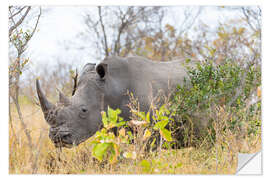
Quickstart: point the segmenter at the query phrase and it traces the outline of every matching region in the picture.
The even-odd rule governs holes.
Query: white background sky
[[[270,112],[266,110],[270,108],[269,97],[270,88],[268,80],[270,76],[268,68],[270,65],[268,60],[270,59],[269,55],[270,39],[269,35],[270,29],[269,23],[270,15],[270,9],[269,0],[228,0],[224,1],[218,0],[210,0],[206,1],[200,0],[199,4],[218,5],[236,5],[263,4],[263,34],[262,32],[263,39],[263,139],[262,137],[264,151],[263,149],[264,176],[253,176],[249,178],[260,178],[269,179],[270,170],[269,169],[270,166],[269,161],[270,157],[268,152],[270,151],[268,138],[270,138],[269,134],[270,120],[269,122]],[[29,49],[33,57],[46,56],[53,56],[56,54],[61,53],[58,48],[58,40],[71,38],[71,35],[75,35],[79,27],[79,21],[77,21],[75,17],[79,17],[79,12],[76,10],[66,12],[66,19],[63,24],[58,22],[63,20],[57,15],[57,11],[48,12],[48,20],[41,22],[40,31],[35,40],[32,42],[37,50],[33,49]],[[8,173],[8,97],[7,66],[8,58],[7,13],[8,1],[2,0],[0,7],[0,58],[1,56],[0,65],[0,80],[1,84],[0,93],[0,109],[1,113],[0,124],[1,150],[0,167],[2,178],[6,179]],[[50,4],[59,5],[65,4],[68,5],[74,5],[79,4],[83,5],[88,4],[115,4],[113,5],[119,4],[126,5],[126,1],[107,1],[102,0],[93,2],[88,0],[76,0],[71,1],[67,0],[55,0]],[[161,4],[166,5],[177,4],[197,4],[198,0],[181,1],[161,0],[150,0],[146,2],[145,0],[137,1],[132,4],[142,4],[146,5],[153,4],[159,5]],[[34,5],[41,4],[46,4],[49,2],[45,0],[21,0],[19,1],[9,0],[9,4],[30,4]],[[46,176],[26,176],[22,177],[14,176],[11,178],[25,178],[29,179],[34,178],[44,179],[53,178]],[[125,178],[136,179],[139,177],[131,176],[107,176],[104,178],[127,179]],[[217,176],[203,176],[198,178],[210,180],[212,178],[216,180]],[[73,179],[79,177],[77,176],[61,177],[57,176],[56,178]],[[80,176],[80,178],[102,178],[96,176],[92,177],[86,176]],[[168,178],[183,178],[178,176],[169,176]],[[217,177],[223,179],[221,178],[227,179],[229,176]],[[42,44],[43,48],[37,48]],[[83,61],[87,62],[87,56]],[[241,176],[245,179],[249,177]],[[52,31],[54,35],[50,35]],[[231,176],[228,178],[235,178]],[[156,175],[154,178],[158,178]],[[165,177],[159,176],[161,178]],[[237,178],[242,178],[238,176]]]
[[[74,56],[78,58],[79,62],[76,64],[83,64],[89,61],[97,61],[86,52],[88,51],[79,51],[75,52],[69,51],[65,51],[63,48],[63,41],[74,41],[76,35],[84,29],[84,25],[82,16],[86,8],[87,9],[95,9],[95,7],[87,7],[61,6],[57,6],[49,7],[43,6],[43,10],[44,12],[39,24],[38,28],[39,30],[31,40],[28,47],[27,54],[33,63],[45,61],[46,63],[50,63],[50,61],[54,61],[54,57],[60,57],[60,60],[67,63],[72,63],[64,57]],[[213,29],[217,26],[219,22],[223,22],[227,19],[237,17],[235,12],[227,11],[223,11],[221,12],[214,7],[203,7],[202,11],[199,17],[196,22],[201,21],[208,25]],[[183,17],[180,16],[182,11],[181,7],[172,7],[172,11],[167,12],[171,18],[164,20],[176,27],[181,24]],[[193,27],[197,26],[195,23]]]

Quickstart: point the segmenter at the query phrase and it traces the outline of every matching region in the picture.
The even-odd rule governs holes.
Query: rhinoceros
[[[150,96],[154,97],[161,91],[165,94],[167,94],[178,86],[183,84],[185,78],[188,79],[187,71],[184,59],[165,62],[156,62],[140,57],[120,57],[115,56],[111,57],[107,57],[99,63],[95,64],[87,63],[80,74],[76,92],[71,98],[67,97],[59,90],[59,103],[56,105],[52,104],[45,96],[40,86],[38,78],[36,81],[36,88],[42,111],[46,120],[50,127],[49,136],[56,147],[73,147],[83,142],[93,135],[99,130],[102,125],[101,111],[109,106],[114,109],[119,108],[121,112],[120,116],[127,120],[130,118],[130,110],[127,106],[130,98],[126,92],[131,92],[138,100],[140,104],[140,111],[148,111],[151,101]]]

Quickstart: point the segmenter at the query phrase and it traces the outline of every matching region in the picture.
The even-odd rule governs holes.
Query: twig
[[[101,12],[101,8],[102,7],[98,6],[99,19],[101,26],[104,38],[104,43],[105,49],[106,57],[109,56],[108,46],[107,42],[107,38],[104,25],[102,18]]]
[[[72,97],[75,93],[77,88],[77,83],[78,75],[77,68],[75,72],[75,77],[73,77],[74,83],[73,91],[72,92]]]
[[[19,21],[12,26],[10,27],[9,31],[9,35],[10,37],[12,33],[14,29],[15,29],[22,23],[29,12],[31,8],[29,5],[26,11],[23,16],[19,19]],[[12,16],[11,19],[13,19]]]
[[[9,17],[9,19],[13,19],[13,17],[14,17],[20,13],[21,13],[23,9],[24,9],[28,6],[25,6],[23,7],[15,13],[14,14]],[[9,10],[11,14],[12,14],[10,8]]]
[[[41,131],[40,134],[36,148],[37,149],[38,149],[37,153],[36,153],[34,161],[32,165],[32,174],[36,174],[38,169],[37,163],[38,161],[39,156],[42,146],[43,143],[41,142],[43,142],[42,139],[44,131]]]

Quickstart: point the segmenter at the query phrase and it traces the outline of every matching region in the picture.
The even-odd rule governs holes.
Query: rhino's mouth
[[[55,147],[58,148],[62,148],[63,147],[67,148],[71,148],[75,146],[74,144],[70,144],[61,142],[57,142],[59,143],[54,143]]]
[[[70,137],[66,137],[68,138],[62,138],[54,139],[52,140],[55,146],[55,147],[60,148],[58,147],[62,148],[61,147],[71,148],[78,145],[76,142],[71,140]]]
[[[65,136],[60,138],[55,138],[57,137],[51,138],[51,139],[54,144],[55,147],[60,148],[64,147],[67,148],[71,148],[77,146],[87,140],[90,136],[88,135],[86,135],[81,138],[76,140],[72,140],[72,136],[70,135]]]

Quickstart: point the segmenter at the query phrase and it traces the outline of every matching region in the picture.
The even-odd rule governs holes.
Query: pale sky
[[[27,54],[30,58],[32,68],[40,64],[44,65],[47,64],[52,64],[57,59],[67,63],[73,64],[80,69],[85,63],[90,62],[96,62],[97,60],[92,57],[89,51],[70,50],[66,50],[63,46],[63,42],[77,43],[79,39],[75,36],[84,29],[84,25],[82,16],[85,9],[94,9],[97,7],[91,6],[80,7],[74,6],[48,6],[43,8],[43,15],[40,21],[39,28],[38,26],[39,31],[35,35],[29,44]],[[236,14],[228,11],[219,11],[214,7],[203,7],[201,14],[196,22],[202,21],[209,26],[214,30],[218,23],[219,22],[224,22],[224,20],[237,16]],[[181,12],[181,7],[172,7],[172,9],[169,13],[170,17],[166,21],[171,24],[175,26],[180,25],[182,21],[183,17],[179,16],[179,12]]]

